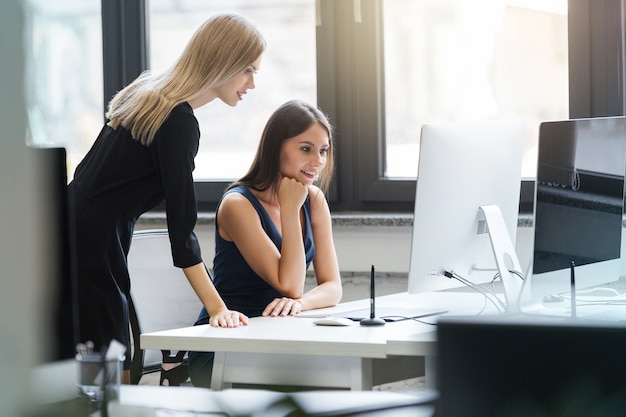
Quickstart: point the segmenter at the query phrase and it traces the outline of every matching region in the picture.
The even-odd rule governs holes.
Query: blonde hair
[[[106,116],[109,120],[108,125],[115,129],[121,126],[131,131],[132,137],[146,145],[151,143],[157,131],[174,107],[197,96],[207,89],[215,87],[231,79],[260,57],[265,49],[265,40],[255,26],[244,17],[236,14],[219,14],[211,17],[197,29],[176,63],[163,74],[155,75],[147,71],[143,73],[129,85],[116,94],[110,102]]]

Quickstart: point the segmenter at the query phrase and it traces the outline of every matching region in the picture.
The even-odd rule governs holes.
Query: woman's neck
[[[263,191],[253,190],[255,189],[249,189],[261,203],[267,208],[271,208],[273,207],[278,208],[280,207],[276,193],[272,188],[270,188]]]

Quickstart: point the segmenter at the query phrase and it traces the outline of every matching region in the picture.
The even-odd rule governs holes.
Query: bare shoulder
[[[218,208],[216,215],[217,223],[219,228],[219,232],[222,238],[229,241],[235,241],[248,231],[254,230],[260,223],[259,217],[251,203],[246,197],[239,193],[234,192],[226,195],[222,200]]]
[[[255,210],[249,200],[243,195],[237,192],[232,192],[224,196],[219,206],[217,214],[220,219],[226,217],[230,218],[235,217],[242,215],[246,215],[250,212]]]
[[[314,185],[311,185],[307,188],[309,188],[309,197],[311,205],[312,208],[317,206],[319,205],[323,206],[327,206],[326,202],[326,198],[322,190],[318,188],[318,187]]]
[[[318,187],[314,185],[309,185],[308,187],[309,193],[309,197],[312,199],[320,197],[324,198],[324,194],[322,190]]]
[[[315,186],[311,185],[309,188],[309,195],[312,217],[312,222],[324,218],[330,218],[330,211],[325,195],[322,190]]]
[[[239,192],[230,192],[224,196],[220,205],[221,205],[228,202],[247,201],[249,200],[244,196],[244,195]]]

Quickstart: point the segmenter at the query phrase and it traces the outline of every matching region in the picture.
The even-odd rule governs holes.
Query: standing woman
[[[192,173],[200,139],[199,124],[192,111],[217,98],[229,106],[236,106],[248,90],[255,87],[254,81],[265,47],[265,41],[257,29],[244,17],[233,14],[219,14],[210,18],[196,31],[176,63],[166,72],[158,75],[145,72],[112,99],[107,113],[108,120],[91,149],[77,168],[73,180],[68,187],[73,207],[77,245],[77,255],[80,341],[94,341],[96,348],[108,345],[113,338],[126,345],[127,351],[123,380],[129,382],[130,351],[129,310],[131,284],[126,262],[136,219],[164,201],[174,266],[181,268],[204,306],[211,312],[211,324],[220,327],[235,327],[248,322],[245,315],[228,309],[213,285],[201,257],[200,245],[194,232],[197,216],[197,207]]]
[[[229,308],[238,310],[251,317],[258,316],[278,317],[297,314],[301,311],[335,305],[342,298],[342,288],[338,263],[333,240],[330,211],[324,193],[331,181],[333,170],[333,150],[332,129],[325,115],[317,107],[295,99],[284,104],[273,113],[266,125],[254,160],[247,174],[228,187],[217,209],[215,234],[214,283]],[[189,352],[189,373],[194,385],[209,387],[212,373],[213,352]],[[308,292],[304,292],[306,272],[312,262],[317,285]],[[212,313],[203,308],[196,324],[205,324],[214,319]]]

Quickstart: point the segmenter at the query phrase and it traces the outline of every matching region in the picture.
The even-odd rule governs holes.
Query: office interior
[[[329,197],[335,218],[335,238],[342,271],[354,282],[355,292],[347,295],[347,301],[365,298],[370,265],[375,264],[380,276],[392,283],[389,293],[403,290],[409,265],[415,180],[401,177],[390,181],[385,177],[379,143],[384,124],[381,120],[384,99],[378,86],[382,76],[381,66],[376,64],[380,58],[380,33],[373,31],[368,18],[378,14],[386,0],[356,1],[322,0],[316,3],[317,21],[322,21],[315,34],[318,43],[326,46],[333,41],[332,59],[318,57],[316,101],[336,123],[337,148],[346,147],[348,152],[338,152],[336,187]],[[49,259],[49,245],[54,239],[46,213],[49,195],[35,185],[44,174],[25,144],[31,125],[25,88],[28,82],[26,36],[30,24],[28,10],[36,2],[6,0],[0,15],[0,48],[2,85],[0,120],[3,150],[0,154],[2,194],[2,243],[0,247],[1,282],[0,323],[4,334],[0,343],[0,353],[6,377],[0,384],[0,415],[20,415],[29,402],[32,382],[30,370],[38,364],[48,348],[42,335],[50,334],[50,284],[45,278],[55,259]],[[625,115],[624,72],[624,2],[620,0],[568,0],[565,20],[567,28],[567,119]],[[108,96],[147,67],[149,58],[141,37],[147,21],[132,21],[145,13],[148,2],[102,1],[103,28],[103,97]],[[519,220],[515,247],[522,266],[528,265],[532,257],[534,178],[526,174],[521,183]],[[198,231],[205,253],[212,250],[211,211],[225,182],[202,189],[201,213]],[[138,229],[162,228],[164,224],[159,213],[152,213],[138,223]],[[353,26],[351,31],[341,31],[347,20]],[[516,7],[518,2],[511,1],[509,6]],[[118,48],[119,42],[126,43],[124,48]]]

